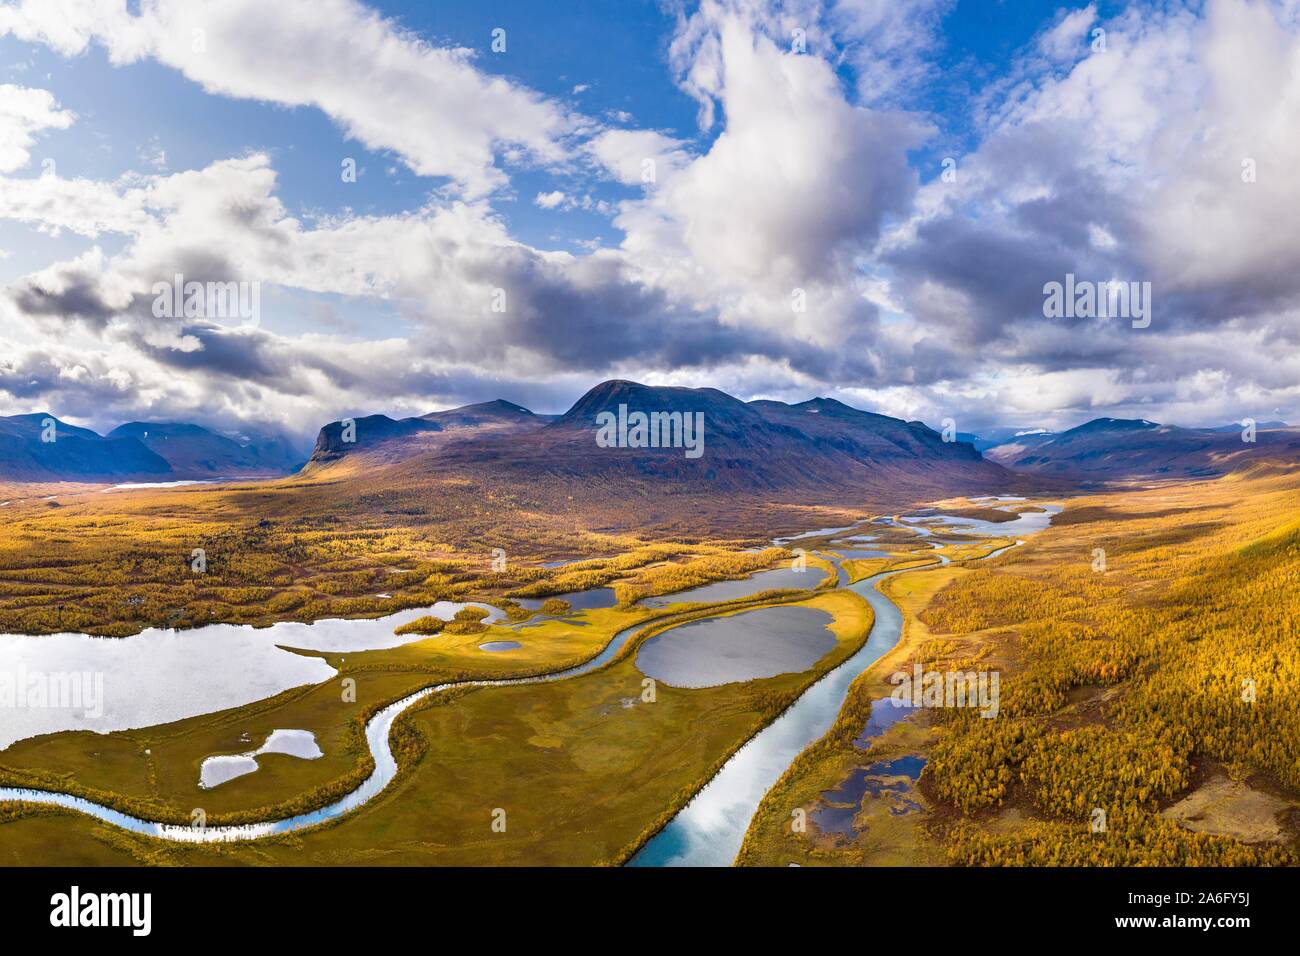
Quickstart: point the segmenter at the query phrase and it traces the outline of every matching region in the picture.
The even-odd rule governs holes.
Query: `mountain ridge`
[[[127,481],[158,482],[189,479],[252,477],[276,477],[294,472],[306,457],[285,437],[257,432],[244,444],[199,425],[180,422],[128,422],[102,435],[92,430],[68,424],[47,411],[0,417],[0,479],[29,482],[55,482],[66,481],[96,483]]]
[[[469,483],[489,496],[524,497],[560,510],[583,502],[605,507],[636,500],[660,510],[673,501],[752,493],[783,499],[827,503],[858,494],[865,499],[901,498],[903,490],[936,495],[990,493],[1026,482],[1001,466],[985,460],[968,442],[946,442],[930,427],[857,409],[833,399],[815,398],[794,405],[766,400],[745,402],[718,389],[656,386],[616,379],[594,385],[559,416],[538,416],[512,405],[511,422],[423,434],[413,430],[431,424],[429,417],[408,420],[396,429],[356,419],[356,441],[344,449],[333,440],[341,423],[330,423],[321,433],[328,437],[301,475],[306,478],[364,479],[376,487],[418,488],[433,476]],[[703,440],[698,457],[670,441],[637,444],[637,412],[669,439],[679,435],[684,415],[702,415]],[[600,444],[600,418],[604,412],[625,431],[614,447]]]
[[[988,458],[1018,472],[1087,484],[1133,480],[1218,478],[1253,459],[1300,461],[1300,430],[1285,428],[1257,428],[1253,442],[1244,441],[1241,427],[1189,428],[1138,419],[1121,419],[1101,417],[1062,432],[1027,435],[985,450]]]

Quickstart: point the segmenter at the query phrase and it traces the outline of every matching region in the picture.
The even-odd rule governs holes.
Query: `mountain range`
[[[794,404],[768,400],[742,401],[717,389],[649,386],[615,379],[595,386],[562,415],[541,415],[502,399],[399,420],[380,414],[332,422],[320,429],[309,457],[288,438],[263,430],[228,436],[195,424],[131,422],[102,435],[38,413],[0,418],[0,480],[105,482],[297,476],[304,480],[351,481],[359,477],[376,487],[416,488],[432,476],[456,478],[506,494],[526,493],[560,500],[760,491],[773,496],[833,500],[841,491],[895,497],[900,489],[931,497],[1036,488],[1049,491],[1116,480],[1214,477],[1253,457],[1300,459],[1300,433],[1277,421],[1258,425],[1255,443],[1243,442],[1239,425],[1193,429],[1140,420],[1100,418],[1062,432],[1029,428],[997,428],[949,442],[927,425],[860,410],[833,399],[817,398]],[[635,440],[639,413],[672,445],[670,428],[701,421],[700,452]],[[601,420],[619,421],[623,437],[613,448],[598,440]]]
[[[79,482],[153,481],[274,476],[290,474],[301,466],[306,456],[289,438],[271,433],[249,432],[231,438],[194,424],[133,422],[121,425],[104,435],[63,422],[48,413],[42,412],[0,418],[0,480],[40,482],[72,481]]]
[[[1063,432],[1026,432],[986,449],[984,456],[1017,472],[1087,484],[1119,480],[1186,479],[1218,477],[1255,459],[1293,463],[1300,459],[1300,431],[1277,421],[1256,425],[1253,443],[1243,440],[1243,428],[1237,424],[1212,428],[1187,428],[1140,419],[1099,418]]]
[[[560,416],[542,416],[502,401],[397,421],[379,416],[355,420],[354,442],[343,442],[347,422],[333,422],[322,429],[304,476],[323,478],[382,470],[386,480],[405,485],[427,475],[458,475],[485,487],[528,490],[539,495],[549,484],[569,498],[660,496],[664,494],[764,492],[779,495],[803,491],[823,500],[845,490],[882,491],[889,485],[948,493],[986,491],[1015,482],[1015,476],[984,458],[968,443],[948,442],[928,426],[862,411],[831,399],[819,398],[793,405],[771,401],[744,402],[714,388],[654,387],[616,379],[594,387]],[[634,421],[637,412],[649,416],[703,416],[702,453],[695,459],[682,447],[601,447],[597,440],[601,414]]]

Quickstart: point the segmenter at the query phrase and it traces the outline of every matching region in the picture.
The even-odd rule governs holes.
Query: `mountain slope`
[[[493,426],[532,426],[551,420],[554,416],[538,416],[526,408],[504,400],[490,401],[432,413],[422,416],[423,420],[437,423],[444,428],[479,428]]]
[[[795,405],[765,401],[746,403],[716,389],[658,387],[613,380],[594,387],[561,416],[531,426],[473,432],[459,441],[447,441],[384,464],[382,454],[360,459],[367,487],[399,490],[413,497],[435,477],[479,489],[483,500],[506,500],[543,511],[604,509],[625,523],[629,510],[657,521],[672,520],[679,505],[695,509],[705,502],[715,509],[774,501],[821,507],[851,502],[912,501],[927,497],[999,492],[1027,482],[983,458],[967,443],[948,443],[925,425],[868,413],[831,400],[817,399]],[[620,447],[601,447],[601,418],[631,425],[639,412],[659,423],[667,437],[680,439],[674,447],[634,447],[635,427],[624,427],[628,441]],[[679,423],[703,419],[703,440],[694,458]],[[387,436],[375,444],[390,449],[403,440]]]
[[[768,419],[797,429],[822,446],[834,448],[866,461],[888,461],[937,457],[941,460],[979,462],[982,458],[968,441],[944,442],[940,434],[919,421],[907,422],[887,416],[866,412],[832,399],[818,398],[794,405],[771,401],[760,401],[749,403]]]
[[[1027,447],[1032,447],[1051,439],[1056,433],[1044,428],[997,427],[980,431],[979,435],[975,436],[972,443],[977,450],[985,452],[992,448],[1002,445],[1018,444]]]
[[[122,425],[109,432],[107,439],[134,438],[167,462],[173,475],[178,478],[226,477],[289,474],[302,464],[303,458],[286,439],[277,436],[257,434],[245,435],[243,443],[193,424],[179,423],[150,423],[134,422]]]
[[[496,400],[399,420],[382,415],[372,415],[352,420],[355,426],[348,431],[343,421],[331,422],[321,429],[304,473],[315,476],[339,470],[343,464],[349,470],[392,464],[432,452],[452,441],[498,432],[512,432],[540,427],[552,419],[548,416],[538,416],[525,408],[503,400]]]

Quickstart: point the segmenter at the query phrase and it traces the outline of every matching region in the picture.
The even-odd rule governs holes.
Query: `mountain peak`
[[[182,436],[197,436],[216,435],[208,429],[194,423],[168,422],[143,422],[137,421],[122,424],[110,431],[106,437]]]
[[[38,411],[36,412],[26,413],[8,416],[6,420],[18,423],[26,424],[31,423],[39,423],[48,418],[60,425],[67,424],[52,413],[47,411]]]
[[[692,388],[673,386],[653,386],[625,380],[610,380],[594,386],[558,419],[557,423],[590,425],[601,411],[616,411],[619,405],[627,405],[632,411],[701,412],[710,415],[747,418],[758,414],[743,402],[715,388]]]
[[[1106,417],[1101,417],[1090,421],[1062,433],[1062,437],[1067,436],[1074,436],[1107,431],[1122,432],[1156,429],[1163,427],[1158,423],[1143,419],[1121,419]]]
[[[523,406],[499,398],[488,402],[482,403],[482,407],[525,414],[531,416],[533,412]]]
[[[834,399],[823,397],[816,397],[794,406],[810,413],[817,414],[827,412],[835,413],[845,411],[849,411],[861,413],[859,409],[854,409],[844,403]]]
[[[537,418],[531,410],[503,399],[496,399],[490,401],[462,406],[420,416],[420,420],[455,425],[474,425],[489,421],[524,421]]]

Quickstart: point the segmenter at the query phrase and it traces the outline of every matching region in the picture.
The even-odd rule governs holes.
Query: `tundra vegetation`
[[[79,815],[10,805],[0,817],[0,860],[12,863],[616,863],[627,859],[740,745],[866,638],[871,609],[853,593],[835,589],[823,552],[833,535],[799,541],[813,574],[805,591],[768,592],[721,604],[646,608],[637,601],[784,564],[792,550],[762,546],[790,524],[726,535],[610,535],[588,520],[489,516],[472,496],[449,504],[476,533],[396,507],[335,520],[326,509],[309,513],[282,483],[108,495],[82,490],[55,509],[25,497],[0,530],[0,629],[128,634],[148,626],[381,614],[444,600],[483,600],[503,608],[507,620],[491,626],[480,608],[415,620],[399,630],[422,639],[389,650],[322,655],[339,678],[219,714],[113,734],[64,733],[19,742],[0,754],[0,783],[61,789],[145,815],[184,823],[201,806],[212,824],[280,816],[327,804],[370,773],[364,722],[377,708],[434,682],[541,674],[586,661],[625,627],[642,627],[628,648],[602,669],[572,680],[438,694],[396,723],[397,782],[361,811],[316,830],[248,845],[178,846],[132,836]],[[1295,651],[1300,558],[1300,477],[1261,467],[1219,480],[1073,497],[1051,527],[988,563],[975,562],[1006,542],[943,531],[935,540],[873,524],[881,557],[843,562],[851,579],[903,569],[883,587],[905,612],[902,642],[855,682],[832,730],[801,755],[760,805],[739,857],[743,864],[1295,864],[1299,749],[1300,652]],[[653,632],[686,620],[794,601],[832,613],[837,648],[804,673],[688,691],[659,684],[648,699],[634,651]],[[973,710],[921,708],[866,742],[861,732],[891,688],[886,678],[917,663],[930,670],[999,671],[1002,699],[994,720]],[[925,761],[918,781],[902,781],[908,807],[866,797],[848,834],[791,827],[792,810],[813,814],[852,772],[910,755]],[[208,755],[239,752],[277,727],[299,727],[314,732],[325,755],[314,762],[267,754],[259,772],[201,791],[198,768]],[[1272,818],[1245,826],[1207,800],[1194,821],[1174,809],[1212,782]],[[512,654],[483,654],[483,641],[518,637],[509,624],[535,617],[517,598],[549,598]],[[575,612],[552,597],[596,586],[615,589],[615,607]],[[804,526],[842,526],[871,514],[803,513]],[[340,680],[357,681],[357,702],[341,704]],[[495,807],[509,814],[506,834],[489,827]],[[189,565],[193,547],[208,552],[203,574]],[[510,555],[504,570],[493,570],[493,546]]]
[[[416,491],[339,489],[333,482],[289,481],[105,493],[85,486],[14,487],[0,525],[0,632],[39,634],[70,631],[121,637],[152,627],[193,627],[216,622],[264,625],[276,621],[379,616],[442,601],[493,600],[515,621],[531,616],[508,597],[541,597],[622,583],[625,601],[747,573],[791,556],[782,548],[740,555],[736,549],[767,542],[756,536],[645,536],[601,533],[590,516],[533,513],[519,500],[472,494],[454,485]],[[554,568],[542,567],[546,561],[576,554],[602,555]],[[494,570],[493,548],[508,554],[504,570]],[[36,492],[62,493],[58,502],[46,502]]]
[[[964,865],[1255,865],[1300,863],[1296,824],[1300,790],[1300,650],[1293,639],[1300,621],[1300,521],[1300,479],[1290,472],[1258,468],[1215,481],[1116,492],[1071,500],[1050,528],[990,563],[921,571],[892,579],[886,586],[907,614],[903,641],[855,684],[835,729],[802,756],[767,797],[746,837],[741,863],[814,863],[947,862]],[[1000,715],[987,720],[972,708],[921,708],[862,748],[853,744],[875,707],[889,709],[887,676],[916,662],[940,671],[996,668],[1002,673]],[[856,769],[909,753],[926,761],[912,796],[925,810],[889,819],[878,800],[864,799],[852,835],[792,830],[790,812],[826,806],[825,795]],[[1170,808],[1224,775],[1244,794],[1265,794],[1248,806],[1275,819],[1244,822],[1212,807],[1187,827]]]

